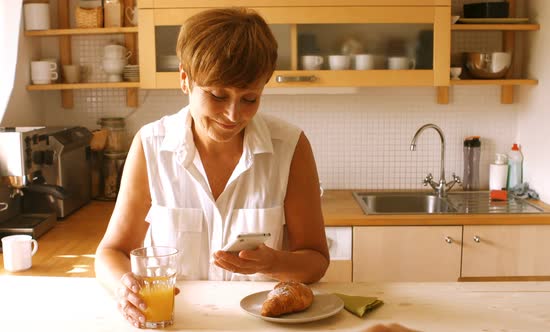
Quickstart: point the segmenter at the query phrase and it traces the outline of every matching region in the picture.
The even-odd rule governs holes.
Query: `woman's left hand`
[[[251,250],[241,250],[238,254],[224,251],[218,251],[214,253],[214,264],[219,267],[234,273],[246,274],[263,273],[271,271],[275,263],[277,255],[277,251],[263,244],[261,244],[257,249]]]

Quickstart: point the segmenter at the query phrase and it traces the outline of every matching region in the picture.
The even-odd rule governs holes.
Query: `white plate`
[[[254,293],[243,298],[240,303],[241,308],[251,315],[270,322],[290,324],[297,323],[305,323],[320,320],[335,315],[343,309],[344,303],[340,298],[335,295],[314,291],[314,299],[311,306],[304,311],[290,314],[283,315],[278,317],[265,317],[260,314],[263,302],[266,300],[269,291],[264,291],[260,292]]]

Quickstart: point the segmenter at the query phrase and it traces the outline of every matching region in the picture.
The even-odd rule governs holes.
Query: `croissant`
[[[313,293],[309,287],[299,282],[290,281],[288,282],[280,282],[275,286],[273,290],[269,292],[267,298],[263,303],[261,311],[261,316],[276,317],[283,314],[302,311],[310,307],[313,301]]]

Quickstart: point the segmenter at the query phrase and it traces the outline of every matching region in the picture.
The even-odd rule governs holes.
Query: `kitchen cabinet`
[[[402,0],[382,1],[378,0],[356,1],[267,1],[240,1],[237,5],[253,8],[261,14],[272,28],[279,44],[279,60],[276,72],[266,86],[273,87],[412,86],[448,86],[450,61],[450,0],[426,0],[422,1]],[[175,47],[178,28],[185,19],[207,8],[236,5],[228,1],[196,1],[151,0],[139,2],[139,31],[141,87],[151,89],[179,89],[177,68],[168,59],[175,56]],[[434,44],[425,53],[430,55],[422,69],[391,70],[384,69],[362,70],[302,70],[299,61],[300,54],[305,54],[304,45],[299,42],[304,35],[313,36],[317,41],[320,54],[325,55],[340,53],[343,41],[351,36],[358,36],[373,40],[381,38],[380,42],[372,41],[386,51],[406,53],[415,48],[417,35],[425,30]],[[372,51],[369,45],[365,45],[368,52]]]
[[[59,29],[29,31],[25,31],[25,36],[32,37],[46,37],[57,36],[59,40],[60,60],[61,65],[67,65],[72,63],[71,44],[71,36],[78,35],[122,34],[125,36],[125,47],[132,52],[132,56],[128,59],[130,64],[137,64],[137,52],[136,33],[139,31],[137,27],[92,28],[70,28],[69,7],[69,0],[58,0],[58,21]],[[65,108],[74,108],[73,94],[72,90],[79,89],[120,88],[127,88],[127,107],[137,107],[138,101],[138,92],[139,82],[96,82],[94,83],[81,83],[69,84],[65,83],[37,85],[28,85],[26,90],[33,91],[61,90],[62,106]],[[132,7],[135,0],[124,0],[125,7]],[[61,67],[59,72],[62,72]]]
[[[462,231],[462,226],[368,226],[366,227],[353,227],[353,282],[390,281],[457,281],[460,275]]]
[[[539,84],[537,80],[511,76],[515,68],[510,69],[510,75],[503,79],[492,80],[476,79],[450,80],[451,32],[478,31],[502,31],[503,51],[514,52],[515,33],[522,31],[535,31],[540,29],[539,24],[450,24],[451,0],[394,0],[390,1],[370,0],[357,0],[335,1],[326,0],[308,1],[282,1],[242,0],[237,5],[253,8],[262,14],[270,25],[279,43],[279,61],[275,72],[267,87],[357,87],[380,86],[433,86],[437,88],[437,102],[441,104],[449,103],[450,87],[469,85],[501,85],[501,103],[508,104],[513,102],[514,86]],[[143,46],[140,58],[142,82],[141,87],[149,89],[179,89],[177,66],[162,68],[161,59],[175,56],[175,45],[179,26],[188,17],[202,10],[213,7],[234,6],[234,2],[223,0],[209,1],[148,0],[139,2],[140,12],[139,44]],[[403,70],[373,69],[369,70],[326,70],[327,55],[339,53],[340,46],[349,36],[366,38],[365,52],[377,54],[380,49],[380,39],[389,44],[382,46],[386,54],[396,40],[407,40],[408,56],[416,57],[417,69]],[[314,36],[319,43],[320,54],[324,56],[324,68],[320,70],[302,70],[299,62],[304,46],[300,38],[305,35]],[[420,41],[415,44],[416,54],[411,56],[411,40],[419,40],[424,31],[428,31],[428,49],[420,49]],[[419,54],[428,54],[432,57],[420,67]],[[510,18],[515,16],[515,0],[510,0]]]
[[[498,225],[493,226],[483,225],[464,225],[462,269],[462,277],[493,277],[546,276],[550,275],[550,229],[550,225],[510,225],[506,226]]]
[[[321,280],[323,282],[352,282],[352,252],[351,248],[352,236],[352,227],[326,227],[325,230],[330,256],[330,264],[324,276]]]

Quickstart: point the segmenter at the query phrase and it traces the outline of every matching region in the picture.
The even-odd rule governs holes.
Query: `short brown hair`
[[[191,81],[201,86],[228,86],[240,88],[244,88],[264,78],[267,83],[275,69],[277,58],[277,42],[264,19],[255,11],[243,8],[222,8],[202,11],[186,20],[180,30],[177,43],[177,53],[183,69]]]

